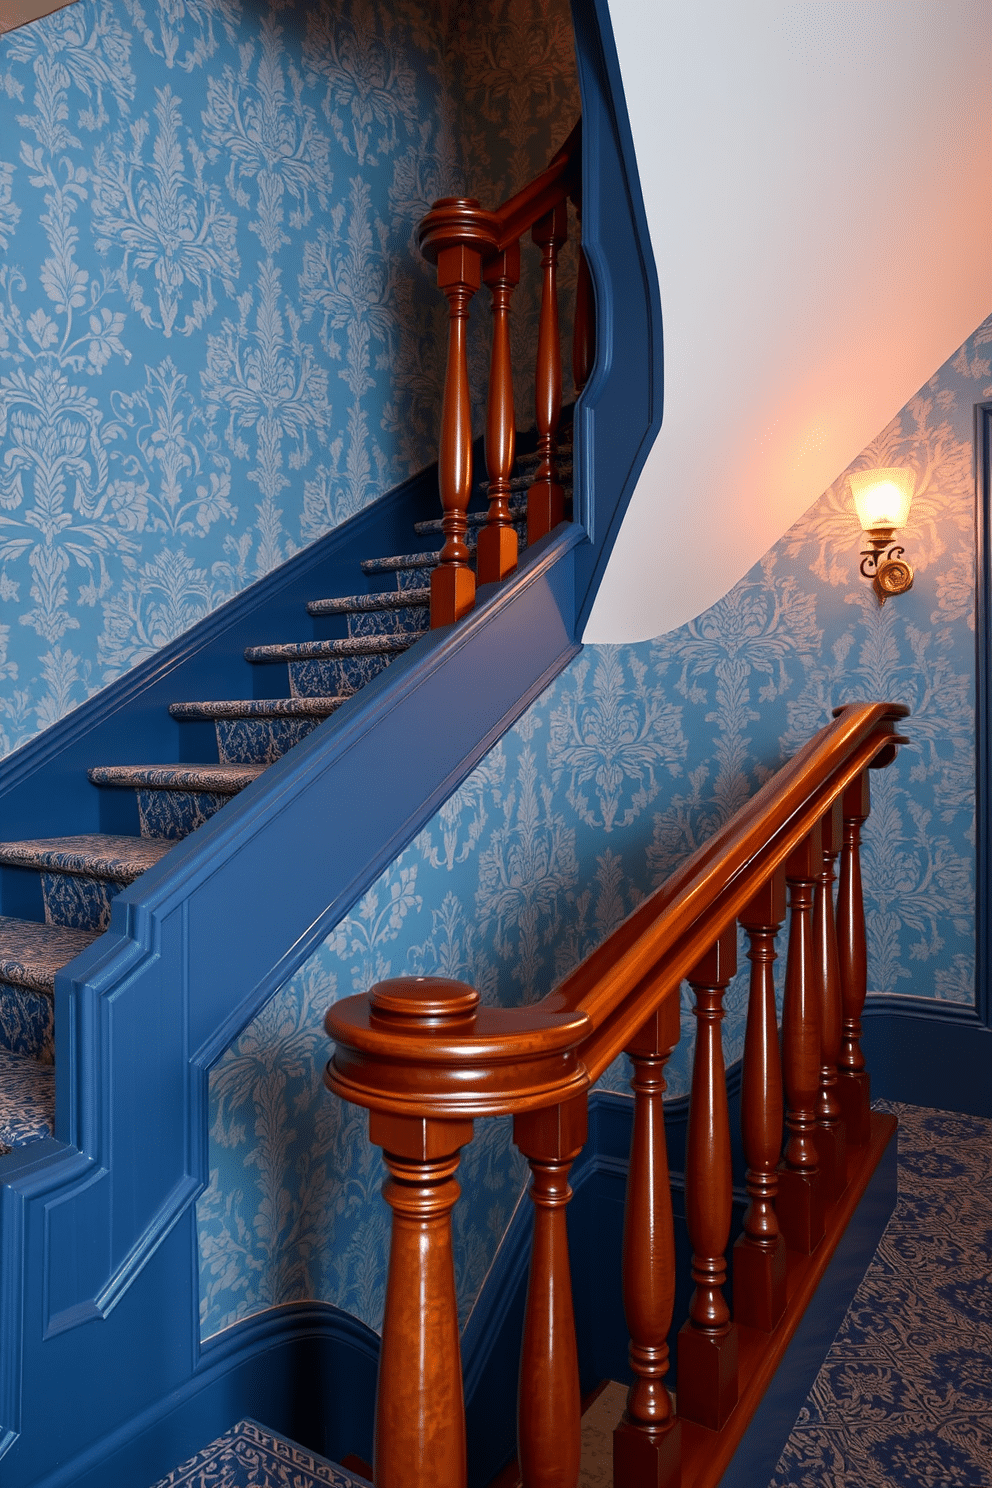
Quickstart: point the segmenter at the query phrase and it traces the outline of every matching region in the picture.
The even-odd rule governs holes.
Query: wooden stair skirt
[[[517,1455],[526,1488],[572,1488],[580,1466],[580,1393],[566,1229],[570,1168],[586,1141],[587,1091],[617,1055],[625,1050],[633,1065],[634,1116],[625,1212],[623,1290],[633,1384],[613,1441],[615,1488],[699,1488],[719,1482],[893,1133],[894,1119],[870,1113],[869,1080],[859,1043],[867,979],[859,836],[869,811],[869,771],[892,761],[904,707],[881,703],[848,705],[544,1001],[526,1009],[491,1008],[466,984],[439,978],[395,978],[329,1009],[325,1027],[337,1046],[324,1078],[331,1091],[370,1109],[370,1139],[382,1148],[389,1176],[382,1191],[394,1214],[377,1406],[374,1470],[377,1488],[465,1488],[466,1450],[450,1217],[458,1195],[455,1170],[478,1117],[512,1113],[515,1142],[529,1161],[535,1220],[519,1379]],[[677,1412],[665,1385],[675,1292],[675,1244],[664,1125],[665,1067],[680,1036],[679,991],[684,979],[692,990],[696,1030],[686,1154],[686,1214],[694,1289],[678,1338]],[[737,924],[745,931],[750,967],[741,1118],[748,1202],[742,1233],[732,1249],[734,1314],[725,1297],[732,1202],[731,1141],[721,1031],[724,993],[737,968]],[[788,925],[780,1042],[773,979],[777,932]]]

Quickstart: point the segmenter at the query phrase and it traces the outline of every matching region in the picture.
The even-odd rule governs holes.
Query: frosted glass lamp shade
[[[878,529],[890,530],[904,527],[909,513],[915,483],[912,471],[902,468],[884,468],[852,473],[849,478],[857,514],[863,530],[868,533]]]

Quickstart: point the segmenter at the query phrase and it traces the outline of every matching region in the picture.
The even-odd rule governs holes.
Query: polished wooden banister
[[[548,534],[564,518],[564,494],[557,472],[558,429],[562,399],[561,346],[558,317],[558,254],[568,235],[568,201],[580,202],[581,119],[546,169],[493,212],[472,197],[439,198],[418,226],[418,241],[423,256],[437,267],[438,284],[449,304],[448,346],[439,443],[438,474],[445,542],[431,577],[431,627],[455,623],[475,606],[476,583],[498,582],[515,569],[518,542],[507,501],[514,448],[512,377],[509,322],[511,294],[520,276],[520,238],[528,229],[541,251],[542,292],[535,386],[535,407],[540,463],[527,497],[528,542]],[[471,567],[467,515],[472,488],[472,438],[467,330],[470,301],[483,282],[492,290],[494,323],[486,438],[491,500],[487,524],[480,537],[477,574]],[[579,344],[573,348],[573,358],[584,379],[590,374],[594,343],[593,300],[585,262],[577,289]]]
[[[685,1182],[696,1294],[679,1343],[679,1419],[717,1431],[738,1412],[738,1328],[723,1297],[730,1208],[730,1142],[720,1026],[723,992],[734,970],[738,918],[761,949],[751,985],[757,1052],[744,1117],[752,1207],[743,1242],[741,1284],[754,1293],[751,1327],[776,1332],[775,1350],[798,1320],[791,1298],[783,1326],[780,1230],[796,1255],[817,1249],[826,1201],[816,1145],[820,1121],[839,1119],[831,1100],[833,1068],[844,1119],[867,1112],[867,1079],[857,1042],[865,990],[864,920],[857,839],[868,810],[867,770],[890,763],[902,738],[895,728],[908,709],[884,703],[848,705],[554,991],[530,1008],[485,1007],[472,987],[442,978],[398,978],[331,1006],[324,1025],[337,1046],[324,1077],[330,1090],[370,1110],[370,1137],[382,1147],[391,1177],[383,1190],[394,1216],[377,1419],[376,1488],[464,1483],[464,1414],[458,1370],[450,1220],[459,1150],[470,1139],[473,1118],[512,1113],[517,1143],[530,1161],[537,1218],[521,1369],[519,1448],[524,1488],[572,1488],[578,1469],[578,1372],[565,1240],[568,1168],[584,1142],[587,1092],[614,1055],[626,1047],[635,1059],[635,1133],[628,1187],[625,1263],[635,1278],[625,1292],[636,1381],[615,1445],[615,1488],[676,1488],[682,1480],[680,1433],[663,1400],[673,1249],[670,1206],[658,1198],[658,1181],[666,1182],[660,1071],[677,1035],[677,993],[686,976],[696,992],[698,1022]],[[783,1052],[789,1133],[785,1164],[774,1174],[774,1126],[781,1109],[781,1078],[775,1066],[769,939],[780,917],[782,876],[790,886],[792,929],[788,960]],[[844,819],[837,925],[826,904],[840,832]],[[837,1058],[837,981],[843,1000],[843,1045]],[[866,1163],[877,1160],[876,1136],[861,1139]],[[412,1317],[410,1296],[417,1296],[433,1315]],[[835,1209],[849,1201],[838,1176]],[[749,1385],[747,1413],[757,1404]]]

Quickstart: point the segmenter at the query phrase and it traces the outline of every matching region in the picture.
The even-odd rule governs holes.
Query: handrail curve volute
[[[909,711],[898,703],[857,703],[841,708],[836,718],[802,748],[732,818],[629,916],[595,952],[538,1004],[516,1009],[480,1006],[459,1027],[409,1026],[376,1013],[373,995],[353,996],[331,1006],[324,1027],[337,1046],[324,1077],[329,1088],[356,1104],[394,1113],[458,1117],[503,1114],[559,1103],[590,1087],[667,997],[676,995],[682,980],[746,906],[757,890],[789,857],[829,807],[876,759],[888,759],[902,740],[895,726]],[[401,978],[400,982],[423,985],[443,979]]]

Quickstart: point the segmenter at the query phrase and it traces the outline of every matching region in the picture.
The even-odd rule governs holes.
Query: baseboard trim
[[[269,1428],[336,1462],[350,1452],[367,1459],[371,1458],[374,1403],[379,1349],[379,1337],[357,1319],[326,1303],[306,1302],[275,1308],[236,1324],[203,1347],[200,1367],[182,1386],[39,1481],[33,1488],[141,1488],[158,1480],[244,1416],[263,1420]]]
[[[974,1009],[949,1005],[938,1009],[922,1000],[902,999],[900,1006],[868,1005],[864,1011],[862,1047],[870,1075],[873,1096],[904,1103],[992,1118],[992,1031],[981,1021]]]

